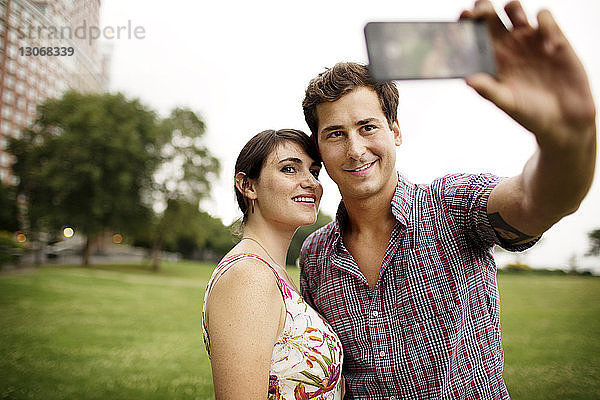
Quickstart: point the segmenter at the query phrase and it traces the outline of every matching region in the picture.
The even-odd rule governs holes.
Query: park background
[[[473,6],[468,0],[382,1],[306,1],[299,3],[271,1],[214,3],[173,1],[166,7],[161,3],[138,1],[108,1],[103,2],[102,20],[105,25],[125,25],[129,19],[134,26],[143,26],[147,32],[144,40],[115,40],[111,66],[111,88],[140,98],[162,113],[182,104],[198,111],[207,124],[207,144],[222,162],[223,171],[204,207],[227,224],[239,216],[232,191],[233,168],[238,151],[251,136],[265,129],[291,127],[308,131],[302,114],[301,103],[307,83],[318,73],[340,61],[368,62],[362,29],[367,21],[454,21],[462,10]],[[503,176],[517,175],[535,148],[535,138],[489,102],[482,99],[461,80],[397,82],[400,96],[398,116],[404,144],[397,150],[397,169],[414,183],[425,183],[450,172],[491,172]],[[569,268],[572,263],[592,269],[598,267],[597,263],[585,257],[588,246],[587,234],[600,226],[600,186],[597,173],[593,186],[577,213],[565,218],[545,234],[541,243],[521,256],[521,261],[541,268]],[[540,8],[550,9],[581,59],[588,73],[597,105],[600,91],[600,54],[597,50],[597,39],[600,35],[600,2],[592,0],[525,0],[522,5],[533,23]],[[340,198],[336,185],[323,173],[324,192],[321,210],[328,215],[334,215]],[[505,2],[494,1],[497,10],[501,10]]]
[[[369,20],[453,20],[472,3],[463,1],[383,2],[306,2],[294,4],[279,2],[169,2],[108,0],[101,3],[101,25],[120,26],[130,22],[145,29],[144,39],[120,39],[103,43],[111,49],[109,90],[134,98],[166,120],[177,106],[191,109],[203,120],[202,143],[220,161],[221,173],[212,178],[210,188],[200,203],[201,211],[227,226],[239,216],[232,189],[233,164],[239,150],[252,135],[266,128],[292,127],[307,130],[300,105],[306,84],[317,73],[339,61],[366,61],[362,27]],[[167,398],[204,399],[213,398],[208,360],[201,341],[200,314],[203,292],[215,262],[163,262],[156,272],[148,261],[87,266],[47,264],[30,268],[27,262],[0,274],[0,396],[7,399],[110,398]],[[503,342],[506,360],[505,378],[513,398],[591,399],[600,397],[600,284],[598,278],[585,275],[584,271],[600,272],[598,257],[585,255],[591,245],[587,234],[600,226],[598,173],[591,190],[578,212],[557,224],[534,249],[518,256],[498,253],[499,264],[513,266],[498,276],[502,302]],[[423,183],[449,172],[473,172],[488,171],[507,176],[517,174],[536,146],[532,136],[474,93],[459,80],[398,83],[400,94],[399,120],[405,142],[398,150],[398,169],[412,181]],[[585,64],[598,103],[599,58],[593,40],[598,37],[599,4],[594,1],[524,1],[525,8],[532,19],[541,7],[549,7]],[[334,216],[340,195],[324,172],[322,180],[325,188],[321,211]],[[290,265],[290,273],[297,279],[298,270]]]

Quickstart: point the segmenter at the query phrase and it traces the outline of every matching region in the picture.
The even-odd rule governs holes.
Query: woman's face
[[[320,165],[307,154],[299,144],[291,141],[287,141],[275,148],[265,161],[258,180],[254,182],[255,206],[255,213],[257,212],[270,222],[282,225],[295,227],[313,224],[316,220],[320,201],[322,194],[322,187],[317,178],[321,169]]]

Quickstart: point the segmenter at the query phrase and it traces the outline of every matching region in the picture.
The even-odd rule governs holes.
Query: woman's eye
[[[313,176],[318,179],[320,173],[320,169],[314,169],[310,171]]]
[[[284,166],[281,170],[282,172],[287,173],[291,173],[295,172],[295,171],[294,167],[290,166]]]

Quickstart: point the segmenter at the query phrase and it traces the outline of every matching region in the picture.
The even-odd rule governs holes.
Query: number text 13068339
[[[73,56],[75,51],[73,47],[20,47],[19,50],[21,56]]]

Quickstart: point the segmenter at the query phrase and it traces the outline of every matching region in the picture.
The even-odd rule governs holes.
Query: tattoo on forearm
[[[488,214],[488,218],[490,223],[503,243],[507,245],[516,245],[528,242],[536,238],[535,236],[531,236],[521,232],[504,221],[499,212],[496,212],[492,214]]]

